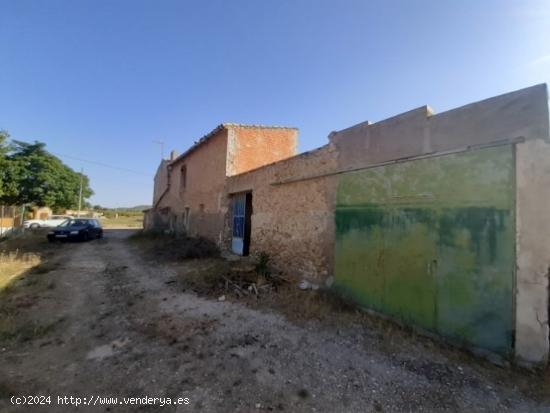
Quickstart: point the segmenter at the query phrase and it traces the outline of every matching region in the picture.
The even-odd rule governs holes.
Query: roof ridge
[[[239,123],[225,122],[221,124],[221,126],[226,127],[234,127],[253,128],[274,129],[286,129],[299,130],[297,129],[299,128],[295,127],[276,125],[254,124],[245,124]]]
[[[253,124],[227,123],[221,123],[209,132],[201,137],[197,140],[185,151],[181,155],[177,156],[174,160],[168,160],[170,164],[180,160],[184,158],[193,151],[199,146],[221,130],[226,129],[233,127],[247,128],[270,129],[281,129],[298,130],[298,128],[293,127],[277,126],[273,126]]]

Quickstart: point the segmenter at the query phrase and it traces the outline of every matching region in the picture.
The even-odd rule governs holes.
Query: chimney
[[[170,161],[171,161],[175,160],[178,155],[178,154],[176,150],[172,150],[170,153]]]

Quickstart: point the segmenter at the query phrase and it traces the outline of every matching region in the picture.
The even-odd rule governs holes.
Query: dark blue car
[[[87,218],[71,218],[73,219],[68,219],[52,230],[48,232],[47,238],[49,242],[73,240],[84,241],[101,238],[103,237],[103,230],[100,223],[97,219]]]

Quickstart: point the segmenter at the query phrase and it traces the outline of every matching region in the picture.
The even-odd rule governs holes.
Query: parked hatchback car
[[[103,230],[100,223],[97,219],[87,218],[73,218],[67,220],[53,230],[48,232],[47,237],[48,241],[53,242],[58,240],[61,241],[72,240],[85,241],[93,239],[102,238],[103,236]]]

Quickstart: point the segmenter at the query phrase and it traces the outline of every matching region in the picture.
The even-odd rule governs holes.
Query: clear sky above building
[[[550,0],[507,1],[503,0],[424,1],[310,0],[189,1],[179,0],[0,0],[0,129],[7,129],[16,140],[41,140],[73,168],[85,170],[96,193],[91,203],[114,207],[152,203],[152,178],[160,159],[160,146],[152,141],[165,141],[165,155],[173,148],[182,151],[221,122],[253,123],[299,127],[301,152],[326,144],[328,133],[365,120],[377,121],[427,103],[437,112],[538,83],[550,82]],[[96,163],[119,167],[114,169]]]

